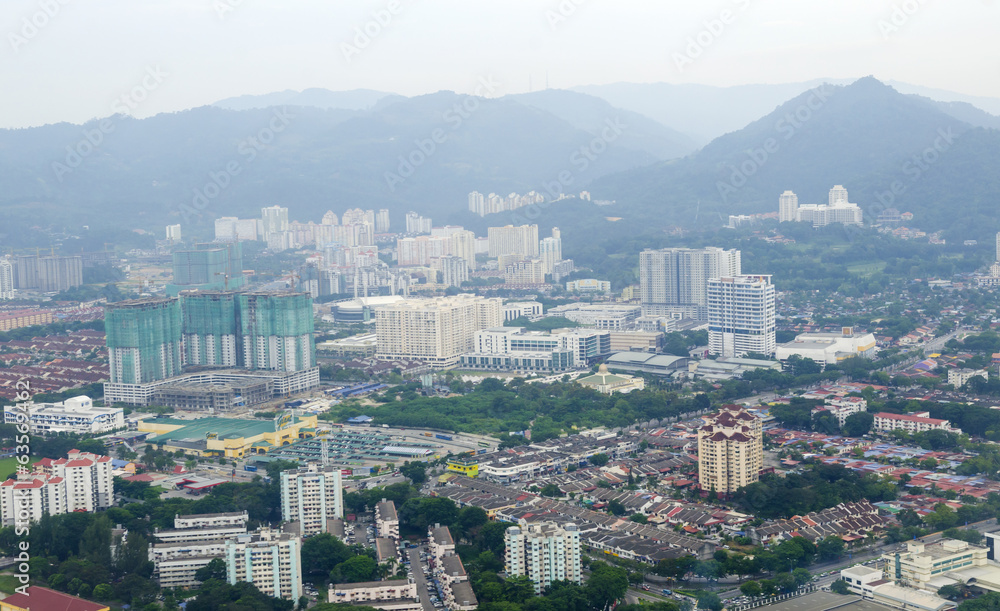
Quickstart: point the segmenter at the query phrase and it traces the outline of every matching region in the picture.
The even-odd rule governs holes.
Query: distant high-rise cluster
[[[737,250],[726,250],[714,247],[699,249],[675,248],[643,251],[640,255],[640,297],[643,315],[650,316],[668,315],[695,318],[703,320],[707,319],[708,297],[708,283],[710,279],[741,274],[741,252]]]
[[[785,191],[779,197],[779,222],[807,222],[812,223],[814,227],[823,227],[831,224],[862,225],[863,213],[859,206],[848,201],[848,190],[841,185],[836,185],[829,192],[827,204],[819,204],[799,205],[798,198],[793,191]]]
[[[512,211],[533,204],[544,202],[545,198],[542,194],[532,191],[524,195],[512,193],[504,197],[493,193],[487,195],[474,191],[468,195],[468,207],[470,211],[480,216],[506,211]]]

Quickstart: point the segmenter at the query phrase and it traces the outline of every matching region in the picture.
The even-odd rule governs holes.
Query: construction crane
[[[216,277],[217,276],[224,276],[224,290],[227,291],[229,290],[229,284],[230,276],[228,273],[224,272],[215,272]]]

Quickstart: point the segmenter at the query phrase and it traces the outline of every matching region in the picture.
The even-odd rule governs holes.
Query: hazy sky
[[[446,89],[472,94],[481,76],[500,82],[497,94],[516,93],[544,87],[546,72],[551,88],[626,81],[725,85],[803,81],[820,77],[849,78],[867,75],[975,95],[1000,97],[1000,45],[995,43],[1000,1],[886,0],[402,0],[372,2],[332,0],[2,0],[0,64],[0,127],[18,127],[63,121],[80,122],[127,108],[137,117],[203,105],[235,95],[317,87],[339,90],[370,88],[410,95]],[[358,37],[356,28],[375,34],[368,40]]]

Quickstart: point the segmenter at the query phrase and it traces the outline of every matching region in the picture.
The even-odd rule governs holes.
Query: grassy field
[[[859,274],[863,276],[868,276],[883,270],[886,266],[886,262],[882,261],[881,262],[869,263],[860,263],[847,266],[847,272],[852,273]]]
[[[10,573],[0,573],[0,592],[10,595],[14,593],[16,588],[21,585],[21,584],[17,577]]]
[[[11,474],[15,473],[16,469],[19,464],[17,461],[16,457],[11,457],[0,460],[0,481],[7,479]],[[41,459],[32,457],[30,459],[30,464],[36,463]]]

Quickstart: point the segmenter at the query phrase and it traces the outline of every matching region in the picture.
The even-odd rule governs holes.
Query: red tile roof
[[[107,611],[109,607],[103,604],[89,601],[66,594],[37,586],[29,586],[24,594],[18,593],[11,595],[3,600],[3,604],[33,611]]]

